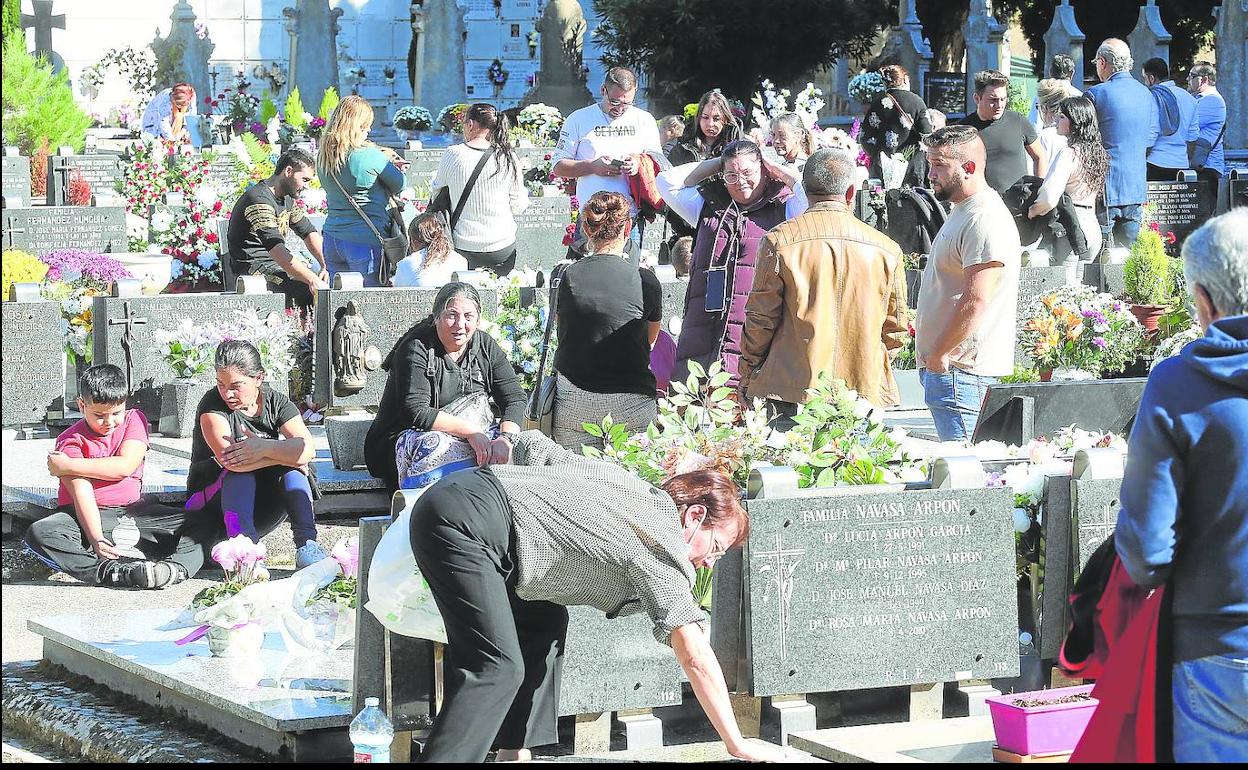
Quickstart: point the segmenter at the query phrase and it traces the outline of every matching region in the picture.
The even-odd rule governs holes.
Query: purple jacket
[[[681,332],[678,342],[672,380],[681,382],[688,377],[688,361],[693,360],[707,368],[717,358],[732,376],[727,387],[737,387],[741,334],[745,319],[745,304],[753,284],[755,258],[760,241],[768,231],[786,219],[786,202],[791,193],[783,183],[771,182],[757,202],[745,209],[733,202],[722,182],[714,181],[700,186],[700,192],[704,202],[699,217]],[[725,306],[724,311],[706,311],[708,271],[712,266],[726,269]]]

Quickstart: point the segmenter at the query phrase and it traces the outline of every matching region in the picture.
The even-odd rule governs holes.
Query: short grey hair
[[[828,148],[817,151],[807,159],[803,170],[802,183],[807,195],[813,197],[844,197],[854,183],[854,175],[857,159],[845,150]]]
[[[1097,50],[1096,57],[1107,63],[1115,72],[1121,72],[1131,70],[1133,63],[1129,47],[1122,39],[1111,38],[1104,41]]]
[[[1248,209],[1240,208],[1211,219],[1188,237],[1182,248],[1185,275],[1188,285],[1194,287],[1197,283],[1205,289],[1218,313],[1226,317],[1248,314]]]

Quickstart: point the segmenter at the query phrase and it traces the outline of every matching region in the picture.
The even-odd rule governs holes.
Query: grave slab
[[[47,169],[46,201],[48,206],[63,206],[68,204],[68,190],[69,184],[75,173],[81,173],[92,193],[102,199],[119,195],[118,184],[123,176],[120,156],[108,154],[85,154],[87,155],[53,156],[49,158]]]
[[[748,619],[742,632],[752,679],[750,692],[757,696],[847,690],[1017,675],[1017,601],[1013,574],[1014,546],[1010,525],[1014,498],[1006,489],[883,490],[846,487],[807,496],[750,500],[751,533],[743,556]],[[828,665],[828,649],[840,650],[835,665]]]
[[[530,199],[528,209],[515,217],[517,228],[517,264],[548,271],[567,256],[567,247],[562,243],[566,229],[570,223],[571,199],[567,196],[553,196]]]
[[[412,289],[366,288],[354,290],[323,289],[318,292],[315,313],[315,343],[316,357],[314,396],[317,402],[336,409],[376,407],[380,402],[388,375],[379,365],[401,336],[412,326],[430,313],[439,288]],[[351,340],[357,351],[340,362],[335,360],[333,339],[336,327],[342,327],[340,333]],[[479,289],[483,315],[489,319],[498,312],[498,293],[492,289]],[[358,378],[351,387],[342,387],[350,383],[342,378],[345,372]],[[350,360],[353,373],[344,370],[345,360]],[[353,320],[348,307],[354,307],[357,313]]]
[[[0,398],[2,423],[5,427],[42,422],[50,409],[64,400],[65,368],[64,348],[59,330],[61,315],[59,304],[54,302],[6,302],[0,303],[3,312],[2,356],[3,386]]]
[[[256,310],[261,318],[284,311],[284,296],[274,293],[249,295],[210,293],[192,293],[119,298],[98,296],[93,299],[93,343],[95,363],[112,363],[127,371],[131,372],[131,406],[142,410],[150,422],[157,422],[161,415],[163,385],[175,379],[173,371],[164,360],[154,333],[156,329],[173,330],[186,319],[197,325],[233,320],[237,311]],[[283,392],[287,389],[286,383],[276,378],[268,381],[269,385]],[[130,327],[124,322],[127,317],[135,319]]]
[[[153,706],[171,709],[240,743],[297,761],[323,760],[349,757],[350,743],[345,731],[353,716],[350,698],[353,650],[347,649],[316,657],[296,658],[289,655],[278,632],[268,631],[258,660],[211,657],[205,638],[180,647],[173,644],[190,630],[161,631],[156,629],[176,616],[180,609],[158,609],[124,612],[103,609],[85,615],[61,615],[28,620],[30,630],[44,638],[44,659]]]
[[[569,607],[569,629],[566,642],[559,708],[560,715],[573,715],[678,705],[682,698],[682,672],[671,649],[654,641],[650,618],[644,614],[609,619],[600,611],[586,607]]]
[[[29,205],[31,201],[30,168],[30,158],[23,156],[6,156],[2,157],[2,179],[3,201],[5,208],[21,208]]]
[[[995,743],[995,734],[990,716],[975,716],[923,722],[878,724],[820,730],[791,734],[789,740],[791,745],[819,759],[831,762],[870,763],[958,762],[993,763],[992,748]]]
[[[44,206],[24,209],[5,209],[3,213],[3,249],[20,249],[36,255],[63,248],[75,248],[99,252],[126,252],[127,246],[125,209],[120,207]]]
[[[1129,434],[1138,409],[1146,378],[1124,378],[1112,380],[1096,380],[1068,382],[998,384],[990,386],[984,398],[973,441],[999,440],[1008,444],[1021,445],[1036,437],[1049,435],[1061,428],[1074,424],[1086,430]]]

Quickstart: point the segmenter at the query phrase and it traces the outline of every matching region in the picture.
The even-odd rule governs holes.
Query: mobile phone
[[[626,161],[622,159],[617,159],[610,160],[609,164],[615,168],[619,169],[625,167]]]
[[[708,268],[706,275],[706,289],[704,309],[708,312],[723,312],[726,308],[726,281],[727,271],[726,266]]]

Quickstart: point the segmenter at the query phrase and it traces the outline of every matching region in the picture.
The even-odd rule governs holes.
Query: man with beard
[[[938,130],[925,139],[930,179],[935,196],[954,205],[936,238],[921,281],[916,319],[916,354],[926,400],[941,441],[971,439],[987,387],[1013,372],[1021,244],[1013,218],[999,194],[989,186],[984,174],[987,152],[977,130],[964,124]]]
[[[232,267],[236,275],[264,275],[270,288],[285,294],[287,307],[312,307],[315,290],[327,288],[329,278],[322,251],[322,237],[294,201],[315,177],[315,161],[309,153],[296,148],[287,151],[279,158],[273,175],[249,188],[239,199],[233,209],[227,234],[227,244]],[[304,240],[317,265],[309,266],[291,252],[285,244],[285,236],[291,229]]]

